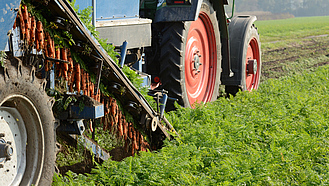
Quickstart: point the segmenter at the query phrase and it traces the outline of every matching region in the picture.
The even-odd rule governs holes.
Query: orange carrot
[[[85,71],[86,86],[85,95],[90,96],[89,87],[90,78],[89,80],[89,74]]]
[[[31,36],[30,45],[33,45],[35,41],[36,37],[35,30],[36,32],[36,21],[34,16],[32,16],[31,19]]]
[[[140,142],[140,133],[141,132],[137,131],[136,138],[136,149],[139,150]]]
[[[122,115],[120,111],[119,113],[118,116],[119,114],[118,128],[119,136],[123,136],[123,132],[122,119]]]
[[[95,100],[94,89],[94,85],[90,80],[90,97],[94,98]]]
[[[84,95],[85,93],[86,85],[86,81],[85,72],[82,68],[81,70],[81,77],[82,75],[81,82],[81,88],[83,92]]]
[[[80,88],[81,74],[80,66],[77,62],[75,65],[75,73],[76,71],[75,75],[76,83],[75,81],[76,85],[76,89],[78,92],[79,94],[81,89]]]
[[[31,32],[30,34],[31,30],[31,15],[32,14],[28,13],[26,21],[26,25],[25,30],[26,28],[26,39],[28,42],[28,43],[32,42],[30,40],[30,36]]]
[[[67,63],[63,63],[63,70],[64,80],[67,81],[68,79],[68,73],[67,75],[68,69],[68,65]],[[67,50],[66,48],[62,48],[61,50],[62,60],[67,61],[68,61],[67,54]]]
[[[26,29],[24,30],[25,36],[25,37],[27,40],[28,41],[29,41],[29,37],[28,26],[28,12],[27,7],[26,5],[22,5],[22,13],[24,28],[21,28],[23,32],[23,29]]]
[[[69,91],[72,92],[73,92],[73,87],[75,79],[75,73],[77,72],[73,71],[72,72],[71,79],[69,80],[70,82]]]
[[[41,21],[38,21],[37,24],[37,39],[39,42],[39,48],[36,49],[39,51],[43,48],[41,47],[44,47],[44,39],[43,26]],[[60,59],[59,57],[58,59]]]
[[[20,6],[19,13],[18,13],[20,21],[20,27],[22,35],[23,40],[25,37],[25,26],[22,10],[22,6]]]
[[[128,136],[131,140],[133,138],[132,125],[132,123],[129,123],[128,126]]]

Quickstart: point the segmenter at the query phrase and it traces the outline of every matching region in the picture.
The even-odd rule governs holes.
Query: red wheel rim
[[[192,103],[199,102],[207,102],[211,101],[212,96],[214,89],[216,81],[217,60],[217,56],[216,39],[212,23],[209,17],[205,12],[201,12],[198,19],[196,21],[192,22],[188,33],[185,52],[185,82],[188,99],[191,106],[193,107]],[[200,61],[199,66],[197,65],[195,61]],[[200,56],[202,57],[196,57],[196,55]],[[198,66],[197,70],[195,67]]]
[[[259,83],[260,69],[260,55],[259,46],[258,42],[256,38],[252,38],[249,43],[248,46],[246,58],[246,73],[246,87],[248,91],[251,91],[258,88]],[[250,60],[256,60],[257,62],[257,68],[256,73],[250,72],[248,70],[248,65]]]

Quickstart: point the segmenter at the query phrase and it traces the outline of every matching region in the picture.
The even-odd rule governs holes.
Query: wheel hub
[[[4,139],[0,139],[0,163],[4,161],[6,159],[8,162],[10,159],[10,158],[13,154],[13,149],[11,145],[11,142],[8,141],[7,143]]]
[[[248,75],[251,74],[256,74],[257,72],[257,60],[255,59],[251,59],[253,60],[248,60],[247,67],[247,71]]]
[[[197,74],[200,72],[199,68],[202,64],[200,61],[201,55],[199,53],[201,52],[198,51],[194,53],[194,58],[192,62],[194,63],[194,69],[192,70],[196,71],[196,75]]]
[[[18,111],[14,108],[0,107],[0,170],[4,170],[4,174],[0,174],[0,180],[2,180],[10,185],[18,185],[22,179],[22,177],[26,167],[26,152],[25,154],[27,141],[26,131],[24,125],[23,120]]]

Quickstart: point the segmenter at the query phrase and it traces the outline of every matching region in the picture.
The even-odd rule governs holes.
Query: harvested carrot
[[[72,72],[71,79],[69,80],[70,82],[69,91],[72,92],[73,92],[73,87],[75,79],[75,73],[77,72],[73,71]]]
[[[28,14],[27,5],[23,4],[22,7],[22,11],[21,9],[23,17],[25,23],[26,23],[28,18]]]
[[[50,70],[49,65],[49,60],[46,59],[45,62],[45,71],[48,72]],[[49,53],[48,55],[48,50],[44,50],[45,57],[46,55],[48,58]]]
[[[55,51],[55,57],[56,59],[60,59],[60,49],[58,45],[54,47],[56,48]],[[59,62],[56,62],[56,65],[58,63],[59,65]]]
[[[25,21],[27,22],[25,22],[26,26],[25,25],[26,33],[26,39],[30,44],[30,36],[31,32],[30,34],[31,30],[31,15],[32,14],[28,13],[27,18]]]
[[[25,40],[26,38],[29,42],[29,34],[27,30],[28,30],[28,14],[27,7],[24,3],[24,5],[22,5],[22,15],[24,27],[25,28],[21,28],[23,32],[23,29],[24,29],[24,34],[25,32],[24,36],[25,34]]]
[[[133,145],[135,150],[138,150],[137,142],[137,138],[136,135],[137,137],[137,132],[135,131],[134,130],[133,137]]]
[[[76,82],[75,80],[76,89],[78,92],[79,94],[81,90],[80,88],[81,82],[80,84],[81,78],[81,73],[80,64],[76,63],[75,66],[75,73],[76,71],[75,76],[75,78]]]
[[[94,87],[94,82],[93,84],[90,80],[90,97],[94,98],[95,100]]]
[[[81,82],[81,88],[83,92],[84,96],[85,95],[86,83],[85,71],[82,69],[81,70],[81,77],[82,75]]]
[[[125,119],[123,122],[123,132],[124,140],[126,141],[127,140],[128,130],[127,123]]]
[[[43,26],[41,21],[38,21],[37,24],[37,39],[39,42],[39,48],[36,49],[39,51],[44,48],[41,47],[44,47],[44,39]]]
[[[67,81],[68,79],[68,74],[67,76],[68,70],[68,65],[67,63],[63,63],[63,72],[64,80]],[[61,50],[62,60],[67,61],[68,61],[67,53],[67,49],[66,48],[62,48]]]
[[[135,149],[133,143],[131,146],[131,156],[134,156],[135,152]]]
[[[89,75],[86,71],[85,73],[86,85],[85,95],[90,96],[89,87],[89,81],[90,83]]]
[[[20,21],[20,27],[22,35],[23,40],[25,37],[25,24],[22,12],[22,6],[20,6],[19,13],[18,12]]]
[[[140,132],[139,131],[135,131],[137,132],[136,137],[136,150],[139,150],[140,142]]]
[[[123,132],[122,119],[122,115],[121,110],[118,115],[119,115],[118,128],[119,136],[123,137],[121,136],[123,136]]]
[[[61,63],[56,61],[56,67],[58,75],[58,77],[61,77],[62,75],[62,67]],[[56,45],[55,48],[55,58],[57,59],[61,59],[60,50],[59,45]]]
[[[35,33],[36,29],[36,21],[34,16],[32,16],[31,19],[31,36],[30,45],[33,45],[36,39],[36,31]]]
[[[133,123],[129,123],[128,126],[128,136],[131,140],[133,137],[132,124]]]

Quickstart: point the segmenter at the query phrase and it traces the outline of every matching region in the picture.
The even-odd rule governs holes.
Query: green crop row
[[[231,99],[221,98],[214,102],[199,106],[195,110],[182,108],[170,113],[167,116],[180,135],[175,141],[167,142],[164,148],[156,152],[142,152],[139,156],[126,158],[123,162],[108,161],[96,167],[91,174],[79,175],[69,172],[66,176],[56,175],[53,185],[329,185],[329,66],[324,66],[315,71],[278,79],[270,79],[263,83],[259,90],[251,93],[243,92]]]
[[[329,34],[329,16],[324,16],[320,17],[301,17],[286,19],[279,20],[261,21],[256,21],[256,25],[258,28],[262,42],[274,42],[287,40],[293,38],[302,38],[310,36],[314,36],[318,35]]]

